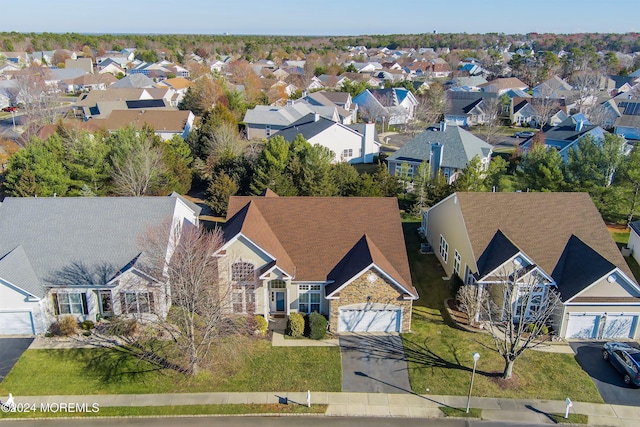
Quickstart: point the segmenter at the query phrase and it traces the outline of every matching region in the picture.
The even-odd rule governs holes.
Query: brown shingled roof
[[[155,109],[152,108],[148,109],[124,110],[114,110],[107,119],[91,119],[99,126],[109,130],[115,130],[123,128],[129,125],[132,125],[137,128],[141,128],[145,125],[151,126],[157,131],[167,131],[182,132],[184,129],[189,116],[191,112],[187,110],[173,110]]]
[[[397,199],[393,198],[317,197],[244,197],[236,196],[230,198],[227,216],[228,220],[242,210],[251,202],[251,206],[257,208],[273,233],[291,259],[295,267],[295,280],[324,281],[332,270],[365,234],[377,249],[375,255],[376,260],[386,259],[381,268],[392,266],[387,274],[398,274],[397,280],[415,293],[411,279],[403,232],[400,220]],[[259,233],[258,226],[252,232]]]
[[[574,235],[610,262],[620,269],[633,281],[634,277],[608,231],[600,214],[591,200],[588,193],[456,193],[474,254],[477,259],[483,252],[493,237],[499,229],[547,273],[551,274],[571,236]]]

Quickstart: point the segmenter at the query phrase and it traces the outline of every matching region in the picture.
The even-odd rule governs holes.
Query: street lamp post
[[[466,413],[469,413],[470,407],[470,400],[473,386],[476,368],[477,362],[480,358],[480,354],[476,352],[475,351],[472,355],[474,362],[472,373],[471,381],[469,391],[467,403],[466,408]]]

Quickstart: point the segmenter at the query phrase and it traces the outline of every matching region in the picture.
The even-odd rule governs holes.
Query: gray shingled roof
[[[154,86],[154,81],[150,78],[143,74],[139,73],[137,74],[132,74],[123,78],[109,87],[114,88],[145,88]]]
[[[164,222],[173,216],[177,197],[150,197],[140,198],[126,197],[81,198],[6,198],[0,207],[0,264],[7,259],[11,261],[0,267],[0,273],[19,282],[13,284],[41,297],[40,286],[59,284],[102,284],[139,255],[142,249],[139,239],[149,227]],[[15,275],[16,269],[21,266],[24,270],[23,274]],[[28,272],[30,266],[39,284],[33,282],[34,277]],[[76,281],[70,280],[75,273]],[[57,283],[63,278],[64,283]]]
[[[468,162],[476,155],[482,158],[487,156],[492,148],[492,146],[460,127],[451,125],[447,125],[444,132],[430,128],[421,133],[402,147],[389,157],[389,160],[404,161],[413,161],[418,162],[429,161],[430,155],[430,144],[439,143],[443,145],[443,155],[441,167],[448,167],[462,169],[467,166]]]

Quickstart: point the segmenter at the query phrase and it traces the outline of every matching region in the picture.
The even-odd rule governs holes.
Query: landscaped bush
[[[86,320],[81,323],[81,328],[86,331],[88,331],[94,328],[95,325],[93,321],[89,320]]]
[[[305,327],[305,321],[303,315],[299,313],[291,313],[288,318],[287,327],[287,332],[286,330],[287,335],[294,337],[302,337],[304,333]]]
[[[308,322],[308,335],[310,339],[320,340],[324,338],[326,334],[327,328],[327,319],[322,315],[316,312],[314,312],[307,316]]]
[[[60,335],[64,336],[68,336],[77,333],[78,325],[78,320],[74,316],[70,315],[66,315],[59,318],[58,324],[58,331]]]
[[[265,335],[267,331],[268,327],[268,322],[263,316],[259,315],[255,315],[254,318],[256,329],[260,335]]]

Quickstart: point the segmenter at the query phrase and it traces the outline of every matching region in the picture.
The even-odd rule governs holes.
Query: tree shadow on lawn
[[[126,343],[119,342],[114,339],[93,335],[92,344],[100,350],[88,350],[74,349],[74,356],[83,363],[86,371],[96,375],[103,384],[109,384],[125,382],[144,382],[149,378],[147,374],[171,371],[182,373],[188,373],[185,369],[160,355],[166,352],[166,344],[158,340],[146,342],[137,342],[133,339]]]

